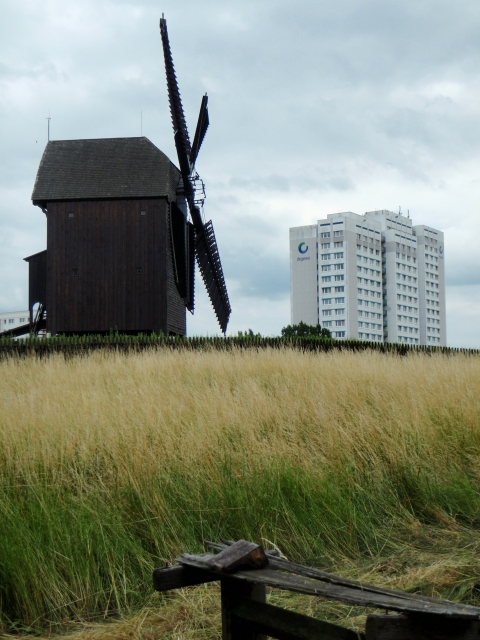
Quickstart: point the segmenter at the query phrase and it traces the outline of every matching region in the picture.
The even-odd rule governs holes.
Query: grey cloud
[[[355,185],[351,179],[345,176],[335,175],[331,176],[325,175],[326,171],[318,170],[315,174],[315,170],[310,170],[309,175],[301,175],[289,176],[274,174],[264,176],[239,178],[231,179],[230,184],[232,188],[247,188],[249,192],[268,191],[280,193],[295,192],[336,190],[341,191],[349,191],[353,189]]]
[[[232,217],[227,224],[223,223],[220,227],[215,226],[219,249],[227,281],[232,281],[236,283],[236,289],[245,297],[263,298],[267,300],[279,300],[289,292],[289,263],[287,242],[283,234],[283,230],[271,220],[261,216],[241,215]],[[276,249],[280,243],[286,250],[280,253]]]
[[[480,260],[472,261],[467,261],[464,259],[454,261],[451,265],[447,264],[446,273],[446,285],[454,287],[472,285],[480,285]]]
[[[260,250],[256,251],[253,247],[247,247],[241,254],[229,252],[222,253],[222,262],[224,266],[227,281],[231,280],[237,283],[244,297],[252,297],[267,300],[279,300],[289,293],[289,265],[288,258],[283,258],[270,253],[265,253]]]

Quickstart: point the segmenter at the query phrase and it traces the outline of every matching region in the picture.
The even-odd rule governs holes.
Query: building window
[[[343,297],[336,297],[335,300],[336,303],[345,303],[345,298]]]
[[[345,337],[345,331],[337,331],[336,333],[336,337],[338,338],[342,338]]]
[[[15,321],[14,319],[9,319],[8,322],[9,324],[13,324]]]
[[[343,292],[344,292],[344,286],[335,286],[335,291],[336,293]]]
[[[334,266],[334,270],[343,270],[344,268],[344,264],[342,263],[338,263],[340,264],[335,264]]]
[[[322,232],[321,234],[321,238],[330,238],[330,232]]]
[[[26,318],[20,318],[20,323],[24,323],[26,322]]]
[[[322,288],[322,290],[323,295],[324,294],[332,292],[331,291],[331,287],[326,287]]]
[[[343,230],[338,230],[334,231],[334,233],[335,238],[336,237],[344,235],[343,234]]]
[[[335,309],[335,315],[345,315],[345,308],[338,308],[340,309]]]
[[[343,241],[339,241],[341,242],[335,242],[334,244],[334,248],[342,248],[343,246]]]
[[[330,309],[326,310],[322,310],[322,315],[324,316],[328,316],[332,315],[332,310]]]
[[[344,256],[343,252],[336,252],[338,253],[334,253],[334,259],[342,259]]]
[[[334,278],[335,281],[343,281],[344,279],[344,275],[335,275]]]
[[[332,298],[325,298],[327,299],[322,299],[322,304],[327,305],[328,305],[332,304],[333,300]]]
[[[335,326],[345,326],[345,320],[336,320],[335,322]]]
[[[331,265],[322,265],[322,271],[330,271],[331,269]]]
[[[330,254],[322,254],[321,259],[324,260],[329,260],[330,258]]]
[[[322,276],[322,282],[330,282],[331,280],[331,276]]]

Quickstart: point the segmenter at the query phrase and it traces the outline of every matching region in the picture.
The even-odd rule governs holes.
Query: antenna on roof
[[[408,208],[407,212],[407,216],[409,220],[410,219],[409,210]]]
[[[399,215],[403,215],[401,213],[401,206],[399,206]]]
[[[141,109],[141,137],[143,134],[143,113]]]
[[[47,119],[47,140],[49,143],[50,139],[50,119],[51,121],[50,113],[50,109],[49,112],[49,116],[45,119]]]

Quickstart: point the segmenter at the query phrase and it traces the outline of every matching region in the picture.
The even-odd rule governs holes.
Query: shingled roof
[[[174,200],[176,188],[180,173],[164,153],[145,137],[50,141],[46,147],[37,174],[32,197],[33,204],[40,204],[57,200],[83,200],[88,199],[166,197]]]

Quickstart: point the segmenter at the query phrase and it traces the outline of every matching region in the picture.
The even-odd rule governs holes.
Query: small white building
[[[6,312],[0,313],[0,334],[6,330],[13,329],[21,325],[29,322],[29,310],[23,310],[21,311]]]
[[[385,210],[376,210],[360,215],[350,212],[331,214],[314,224],[290,229],[291,323],[303,322],[328,328],[334,338],[345,338],[416,345],[446,346],[445,278],[444,265],[444,236],[441,231],[422,225],[413,226],[410,218]]]

